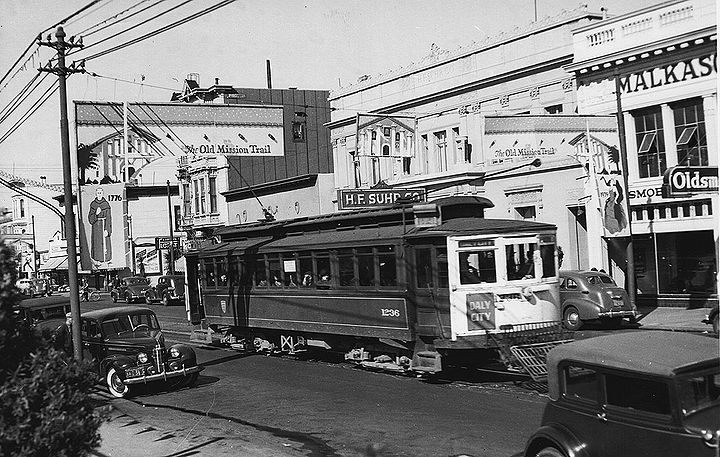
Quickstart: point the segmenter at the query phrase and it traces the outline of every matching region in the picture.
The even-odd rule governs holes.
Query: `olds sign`
[[[713,193],[718,192],[718,167],[686,167],[676,166],[666,170],[663,177],[663,197],[681,197],[696,193]]]
[[[395,204],[400,200],[416,202],[424,202],[426,197],[425,189],[408,189],[396,188],[394,189],[338,190],[338,206],[340,210],[379,207],[391,206]]]

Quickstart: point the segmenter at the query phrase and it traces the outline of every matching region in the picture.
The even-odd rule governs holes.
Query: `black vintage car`
[[[44,333],[55,343],[61,348],[65,342],[58,340],[58,337],[64,336],[63,332],[66,321],[67,314],[70,313],[70,303],[67,297],[56,296],[52,297],[28,298],[23,300],[12,308],[18,321],[30,326],[40,333]]]
[[[173,303],[184,303],[185,296],[184,275],[163,275],[165,276],[158,276],[157,283],[154,287],[151,287],[145,291],[145,299],[147,303],[161,302],[165,307]]]
[[[148,279],[144,277],[134,277],[127,277],[120,280],[120,284],[111,290],[111,297],[114,303],[120,300],[124,300],[128,303],[131,303],[135,301],[145,301],[145,292],[151,287]]]
[[[163,335],[154,312],[148,308],[135,306],[124,306],[86,312],[81,315],[81,331],[85,359],[92,360],[99,374],[105,380],[112,395],[119,398],[125,397],[128,393],[131,385],[159,381],[173,382],[179,386],[188,386],[194,384],[203,368],[197,365],[196,355],[193,349],[187,345],[177,344],[166,347]]]
[[[584,339],[558,346],[550,351],[547,358],[549,401],[545,408],[541,426],[527,442],[524,457],[595,457],[636,456],[670,457],[683,456],[717,456],[720,427],[720,364],[716,339],[682,332],[650,331],[633,331]]]

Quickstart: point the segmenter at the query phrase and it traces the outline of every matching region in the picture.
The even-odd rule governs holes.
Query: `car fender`
[[[101,372],[101,376],[105,376],[110,368],[115,367],[124,377],[124,369],[132,367],[136,365],[134,358],[122,355],[114,355],[104,359],[100,365]]]
[[[540,450],[548,446],[553,446],[560,450],[568,457],[589,457],[590,455],[585,444],[572,433],[569,429],[562,425],[554,423],[550,423],[540,427],[530,438],[526,444],[524,456],[528,457],[532,457]]]
[[[170,348],[176,348],[180,352],[181,356],[181,360],[185,366],[193,366],[197,365],[197,359],[195,351],[189,346],[184,344],[175,344]]]
[[[604,309],[600,305],[595,302],[591,300],[583,299],[569,299],[564,301],[562,309],[563,313],[570,306],[575,307],[578,311],[580,318],[584,320],[593,319],[598,319],[598,313]]]

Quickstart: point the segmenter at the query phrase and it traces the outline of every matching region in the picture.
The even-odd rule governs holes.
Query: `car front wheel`
[[[106,381],[110,394],[117,398],[122,398],[126,396],[129,390],[129,387],[123,383],[117,372],[114,367],[108,370],[106,377]]]
[[[168,306],[170,303],[170,299],[168,294],[164,294],[162,300],[163,307],[164,306]]]
[[[563,325],[569,330],[574,331],[578,330],[582,327],[583,323],[576,308],[571,306],[566,308],[563,314]]]

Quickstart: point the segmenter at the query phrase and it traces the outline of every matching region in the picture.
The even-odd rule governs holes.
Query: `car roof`
[[[85,312],[80,316],[93,319],[100,321],[123,315],[149,312],[155,314],[150,308],[138,306],[118,306],[120,307],[115,307]]]
[[[653,330],[635,330],[588,338],[560,345],[552,349],[547,355],[549,395],[556,400],[559,396],[559,374],[557,368],[558,364],[564,361],[575,361],[603,367],[653,375],[669,377],[687,372],[694,368],[719,366],[717,339],[706,336],[681,332]]]
[[[559,270],[558,273],[560,277],[579,277],[598,276],[603,276],[610,277],[608,273],[598,271],[590,270]]]
[[[617,333],[579,340],[558,346],[548,353],[548,365],[553,366],[564,360],[575,360],[606,367],[665,376],[671,376],[687,370],[695,366],[714,361],[719,364],[717,340],[706,336],[680,332],[648,330],[637,330]]]
[[[53,307],[61,305],[70,305],[69,297],[59,296],[51,296],[49,297],[29,298],[23,300],[15,306],[18,308],[35,309],[40,309],[49,307]]]

